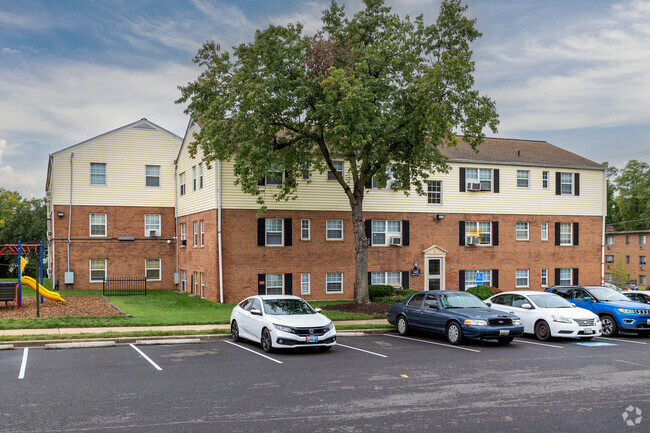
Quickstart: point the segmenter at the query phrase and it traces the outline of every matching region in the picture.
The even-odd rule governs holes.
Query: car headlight
[[[468,319],[464,321],[464,324],[479,326],[487,326],[488,324],[489,323],[485,320],[472,320]]]
[[[635,310],[631,309],[621,308],[617,308],[617,312],[618,311],[625,314],[635,314]]]
[[[552,317],[555,322],[566,323],[573,323],[572,319],[570,319],[565,317],[554,315],[552,315]]]
[[[274,322],[273,326],[278,330],[284,332],[296,334],[296,329],[288,326],[276,324]]]
[[[324,326],[323,329],[325,333],[326,333],[333,329],[334,327],[333,323],[331,321],[330,323]]]
[[[512,324],[515,325],[522,325],[522,323],[521,319],[513,319]]]

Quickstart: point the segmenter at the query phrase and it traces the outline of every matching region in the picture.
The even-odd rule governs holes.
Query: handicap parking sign
[[[483,272],[476,272],[476,285],[482,285],[483,283]]]

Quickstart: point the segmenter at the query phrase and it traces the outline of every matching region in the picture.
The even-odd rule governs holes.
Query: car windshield
[[[528,295],[529,299],[539,308],[573,308],[573,305],[564,299],[559,296],[555,296],[543,295]]]
[[[478,298],[473,295],[469,294],[461,293],[455,293],[451,294],[444,294],[440,295],[441,304],[443,308],[476,308],[485,307],[485,304]]]
[[[631,301],[626,296],[612,289],[605,287],[589,287],[588,289],[591,294],[599,301]]]
[[[300,299],[268,299],[263,301],[264,313],[271,315],[290,315],[313,314],[317,313],[304,301]]]

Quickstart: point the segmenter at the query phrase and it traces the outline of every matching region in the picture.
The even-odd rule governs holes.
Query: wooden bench
[[[5,308],[9,308],[7,302],[12,301],[16,303],[16,307],[18,306],[17,299],[17,283],[9,282],[0,282],[0,301],[5,301]]]

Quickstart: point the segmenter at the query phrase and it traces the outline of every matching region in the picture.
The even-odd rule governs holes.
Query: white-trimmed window
[[[179,173],[179,195],[185,195],[186,191],[185,177],[185,173],[181,173],[180,175]]]
[[[193,285],[192,292],[190,293],[196,294],[194,295],[198,294],[198,273],[199,272],[195,271],[193,273]]]
[[[343,240],[343,220],[339,219],[335,219],[333,220],[326,220],[326,240]]]
[[[307,162],[305,162],[304,164],[303,162],[302,179],[305,180],[309,180],[311,179],[310,164]]]
[[[333,161],[333,165],[335,170],[339,172],[342,176],[343,172],[343,162],[341,161]],[[327,174],[327,180],[336,180],[336,178],[334,174],[331,170],[328,169]]]
[[[204,274],[202,271],[200,274],[200,297],[204,298],[205,296],[205,281]]]
[[[371,285],[391,285],[395,287],[401,287],[401,272],[371,272]]]
[[[90,163],[90,185],[106,185],[106,163]]]
[[[645,245],[646,243],[646,235],[639,235],[639,244],[641,245]]]
[[[548,189],[549,185],[549,172],[547,171],[543,171],[542,176],[542,188],[547,189]]]
[[[541,240],[546,241],[548,241],[549,240],[548,235],[548,222],[542,222],[541,225]]]
[[[615,263],[614,262],[614,256],[612,255],[606,255],[605,258],[605,262],[609,264]]]
[[[146,165],[145,168],[145,176],[146,186],[151,187],[160,187],[160,166],[156,166]]]
[[[90,259],[89,263],[90,271],[90,282],[103,282],[107,277],[107,259]]]
[[[611,273],[605,273],[605,281],[610,282],[614,281],[613,280],[613,274]]]
[[[606,244],[609,245],[613,245],[614,243],[614,236],[609,235],[607,236],[606,237]]]
[[[639,265],[644,266],[646,265],[646,256],[639,256]]]
[[[401,238],[401,221],[372,220],[372,245],[389,245],[392,237]]]
[[[574,179],[573,173],[566,173],[562,172],[560,175],[561,187],[561,195],[572,195],[573,193],[573,177]]]
[[[465,273],[465,290],[469,289],[469,288],[477,286],[476,279],[476,272],[483,272],[483,283],[480,285],[487,286],[492,286],[492,281],[491,279],[492,275],[492,271],[484,269],[485,270],[465,270],[464,275]]]
[[[639,285],[646,285],[646,276],[644,275],[639,275]]]
[[[180,236],[181,246],[185,246],[187,242],[186,243],[187,238],[186,231],[186,223],[180,223]]]
[[[343,273],[326,273],[326,293],[343,293]]]
[[[197,171],[196,166],[193,166],[192,169],[193,190],[194,191],[196,191],[197,187]]]
[[[477,235],[481,239],[480,245],[492,245],[491,232],[491,222],[487,222],[483,221],[479,222],[473,221],[466,221],[465,226],[466,236]]]
[[[186,270],[182,270],[180,271],[181,277],[181,290],[182,292],[186,292],[187,290],[187,274]]]
[[[529,240],[529,223],[527,222],[517,222],[516,225],[516,240]]]
[[[516,287],[529,287],[529,269],[517,269],[516,272]]]
[[[90,213],[90,236],[106,236],[107,230],[107,217],[105,213]]]
[[[572,228],[573,224],[571,223],[560,223],[560,245],[572,245],[573,236],[572,232]]]
[[[542,270],[541,268],[541,286],[543,287],[547,287],[548,285],[548,270],[547,268],[543,268]]]
[[[517,170],[517,187],[520,188],[529,188],[530,171],[526,170]]]
[[[284,292],[284,274],[266,274],[266,282],[265,280],[266,294],[269,295],[282,295]]]
[[[630,263],[630,256],[628,255],[626,255],[626,264],[629,265]]]
[[[301,240],[306,241],[310,240],[310,220],[308,219],[301,219]]]
[[[198,225],[197,221],[194,221],[193,224],[193,246],[198,246]]]
[[[304,295],[309,295],[310,293],[310,274],[308,273],[302,273],[301,276],[301,294]]]
[[[161,215],[157,214],[145,214],[145,236],[161,236]]]
[[[284,175],[284,171],[280,169],[269,168],[265,177],[265,185],[280,185],[283,183]]]
[[[488,169],[466,168],[466,182],[481,182],[481,190],[488,191],[492,189],[492,169]]]
[[[200,224],[200,246],[203,247],[204,245],[205,238],[204,231],[204,220],[201,220],[199,226]]]
[[[161,281],[161,259],[151,259],[147,258],[149,259],[145,259],[145,276],[148,281]]]
[[[380,188],[379,182],[377,180],[377,176],[373,176],[372,179],[372,186],[371,184],[372,189],[390,189],[395,183],[396,185],[396,180],[393,175],[392,169],[392,165],[388,165],[386,169],[386,185]]]
[[[284,237],[283,233],[284,223],[283,219],[276,219],[267,218],[265,221],[265,230],[266,246],[283,246],[283,241]]]
[[[436,205],[442,203],[442,181],[430,180],[428,182],[427,199],[427,203]]]
[[[573,269],[571,268],[561,268],[559,271],[559,285],[572,285]]]

